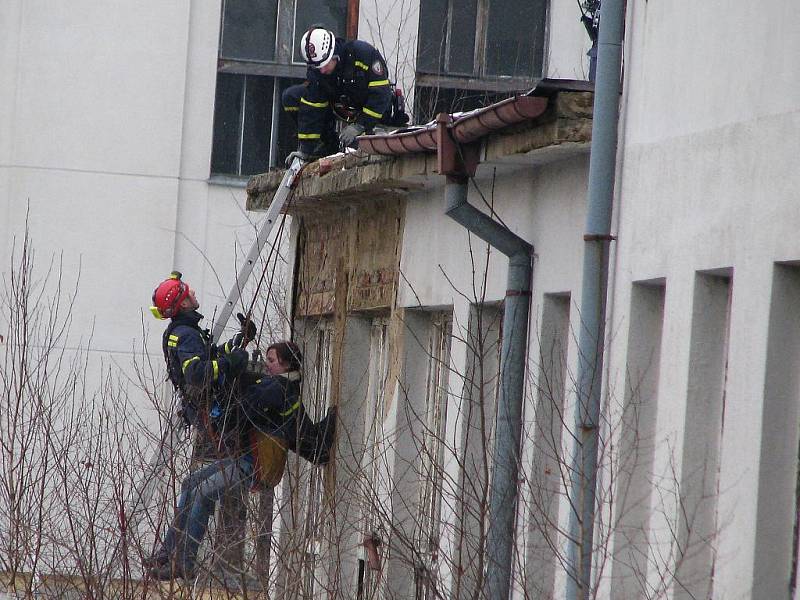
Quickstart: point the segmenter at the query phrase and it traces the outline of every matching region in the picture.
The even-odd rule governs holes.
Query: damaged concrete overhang
[[[520,165],[543,164],[588,151],[591,139],[593,96],[591,83],[568,80],[544,80],[529,92],[465,114],[451,117],[447,126],[456,142],[476,146],[481,168],[516,168]],[[293,214],[332,208],[382,197],[399,195],[426,187],[442,185],[437,162],[436,123],[385,135],[363,136],[359,141],[359,151],[325,158],[308,165],[299,178],[294,196],[286,211]],[[248,210],[266,210],[282,178],[283,171],[273,171],[252,177],[247,186]]]

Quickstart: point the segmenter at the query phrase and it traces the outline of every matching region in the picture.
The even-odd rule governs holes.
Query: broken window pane
[[[220,49],[220,57],[226,59],[268,62],[274,60],[275,54],[277,9],[278,0],[225,0],[222,27]]]

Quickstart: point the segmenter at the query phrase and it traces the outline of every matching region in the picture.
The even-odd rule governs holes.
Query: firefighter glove
[[[237,318],[240,324],[240,331],[233,337],[233,347],[243,347],[256,338],[257,334],[257,330],[255,324],[241,313],[237,313]]]
[[[315,157],[308,153],[304,152],[300,150],[292,151],[286,158],[285,163],[286,168],[290,167],[294,159],[297,158],[304,162],[311,162]]]
[[[350,147],[355,141],[357,136],[361,135],[365,131],[365,127],[361,124],[357,123],[352,123],[344,128],[339,135],[339,140],[343,147]]]
[[[246,369],[249,357],[247,352],[241,348],[235,348],[226,356],[229,364],[229,374],[231,377],[235,377],[241,373]]]

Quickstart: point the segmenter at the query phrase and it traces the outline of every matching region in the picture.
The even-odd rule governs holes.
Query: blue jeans
[[[175,517],[165,537],[160,554],[169,557],[175,551],[179,534],[184,533],[183,549],[176,554],[176,561],[190,564],[194,562],[200,544],[206,532],[208,521],[215,508],[216,503],[226,491],[238,489],[243,493],[253,484],[254,470],[252,459],[248,456],[238,459],[229,458],[216,461],[191,473],[183,480]]]

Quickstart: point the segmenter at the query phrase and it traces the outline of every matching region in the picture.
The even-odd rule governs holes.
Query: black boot
[[[178,558],[150,571],[151,578],[161,581],[179,579],[183,579],[189,581],[195,579],[197,575],[197,571],[195,563]]]
[[[161,550],[159,550],[150,556],[143,558],[141,562],[144,569],[150,571],[161,568],[169,562],[169,556]]]
[[[318,425],[318,430],[321,434],[316,441],[315,456],[313,462],[318,465],[326,465],[330,460],[331,451],[335,440],[335,435],[338,409],[335,405],[328,408],[326,416]]]

